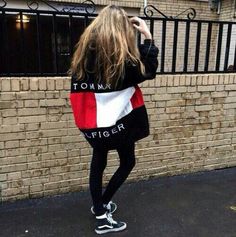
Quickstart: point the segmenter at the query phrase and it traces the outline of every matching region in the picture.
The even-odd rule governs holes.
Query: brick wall
[[[232,0],[225,0],[223,1],[222,1],[221,5],[221,9],[219,17],[220,20],[235,20],[233,19],[234,13],[234,5]]]
[[[164,14],[169,15],[173,15],[174,16],[185,10],[190,7],[195,8],[197,12],[197,19],[217,19],[218,15],[215,13],[210,11],[210,9],[208,6],[208,2],[199,1],[193,0],[171,0],[167,1],[163,0],[155,1],[157,0],[148,0],[148,5],[153,5],[163,12]],[[99,6],[105,6],[103,5],[113,4],[118,5],[123,7],[134,8],[140,8],[140,14],[143,14],[143,10],[144,2],[143,0],[93,0],[94,3]],[[78,3],[80,3],[84,1],[76,0],[50,0],[53,2]]]
[[[118,5],[124,7],[141,7],[143,4],[143,0],[93,0],[93,2],[97,5],[103,5],[101,6],[112,4]],[[84,1],[78,0],[52,0],[50,1],[55,2],[76,3],[81,3]]]
[[[83,137],[75,126],[68,98],[69,88],[69,78],[0,78],[0,190],[1,201],[44,196],[88,188],[88,179],[91,154],[91,150]],[[236,109],[236,79],[235,74],[226,75],[217,74],[213,75],[183,75],[159,76],[154,80],[143,83],[142,87],[150,119],[151,135],[138,143],[136,149],[137,163],[128,180],[146,179],[152,176],[173,175],[184,173],[234,166],[236,165],[236,131],[235,127]],[[119,164],[116,152],[110,152],[104,176],[104,184],[106,184]]]

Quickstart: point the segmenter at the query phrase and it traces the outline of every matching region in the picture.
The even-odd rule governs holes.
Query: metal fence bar
[[[198,23],[199,22],[208,24],[209,22],[218,24],[220,23],[224,24],[228,24],[232,23],[232,21],[228,21],[216,20],[203,20],[191,19],[191,23],[192,22]],[[188,21],[188,19],[176,18],[165,18],[166,19],[171,22],[172,21],[184,22]],[[152,15],[151,19],[153,19],[155,21],[162,21],[164,18],[158,17],[153,17]],[[142,17],[142,19],[150,19],[150,17],[146,18],[148,17]]]
[[[84,19],[85,19],[84,23],[85,23],[84,27],[87,27],[89,25],[89,21],[88,16],[85,16]]]
[[[42,70],[41,55],[41,30],[40,19],[40,15],[38,12],[36,16],[36,20],[37,36],[37,47],[38,61],[38,65],[39,73],[42,74]]]
[[[139,33],[137,33],[137,43],[139,47],[141,44],[141,34]]]
[[[57,74],[58,72],[58,51],[57,36],[57,30],[56,19],[56,15],[57,14],[53,13],[52,24],[53,22],[52,26],[53,24],[53,33],[54,49],[55,54],[54,56],[55,62],[54,66],[55,64],[55,68],[54,72],[56,71]]]
[[[187,71],[188,63],[188,59],[189,45],[189,41],[190,25],[190,21],[187,21],[186,24],[185,39],[185,44],[184,59],[184,64],[183,71],[185,72]]]
[[[68,12],[66,11],[62,12],[64,11],[57,12],[50,10],[41,10],[27,9],[11,8],[0,8],[0,12],[4,11],[7,12],[18,12],[31,13],[35,13],[35,15],[38,11],[41,15],[42,14],[52,15],[56,13],[62,15],[67,16],[71,14],[71,15],[78,16],[85,16],[87,15],[96,17],[98,15],[94,13],[90,13],[74,12]]]
[[[177,19],[174,23],[174,33],[173,44],[173,48],[172,63],[172,72],[174,73],[176,70],[176,62],[177,48],[178,32],[178,22]]]
[[[223,27],[223,23],[219,23],[219,27],[218,42],[217,52],[216,63],[215,70],[218,71],[219,71],[220,61],[221,52],[222,42]]]
[[[230,48],[231,36],[232,28],[232,24],[228,24],[227,39],[226,44],[225,55],[224,66],[224,70],[226,71],[228,66],[229,54]]]
[[[150,19],[150,31],[153,37],[154,29],[154,20],[152,19]]]
[[[8,76],[10,75],[9,60],[9,47],[7,41],[8,43],[8,36],[7,29],[6,25],[7,27],[7,23],[6,14],[4,10],[2,11],[3,25],[3,50],[5,57],[5,62],[7,74]]]
[[[20,30],[21,40],[20,38],[21,44],[21,72],[28,74],[26,72],[26,62],[25,47],[25,41],[24,32],[23,17],[23,13],[21,10],[20,15]]]
[[[211,44],[212,28],[212,23],[210,22],[209,21],[208,26],[207,39],[206,48],[205,63],[204,67],[204,71],[208,72],[206,71],[208,71],[209,64],[210,48]]]
[[[161,57],[161,65],[160,72],[164,73],[165,67],[165,55],[166,39],[166,21],[167,20],[163,19],[162,30],[162,42]]]
[[[73,30],[73,19],[72,15],[69,15],[69,44],[70,56],[72,56],[73,52],[73,41],[72,37],[73,33],[72,28]]]
[[[233,69],[235,72],[236,68],[236,48],[235,46],[234,55],[234,62]]]
[[[200,46],[201,36],[201,29],[202,25],[201,22],[198,22],[197,25],[196,43],[195,52],[195,61],[194,68],[194,72],[197,72],[198,71],[199,61]]]

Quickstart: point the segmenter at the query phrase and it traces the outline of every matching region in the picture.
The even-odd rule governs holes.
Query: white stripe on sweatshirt
[[[120,91],[105,93],[95,93],[96,102],[97,110],[97,127],[108,127],[116,124],[117,121],[125,116],[130,113],[133,109],[130,100],[135,92],[135,88],[134,87],[130,87],[128,88]]]

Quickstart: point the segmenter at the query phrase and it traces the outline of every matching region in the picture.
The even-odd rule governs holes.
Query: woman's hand
[[[145,21],[138,17],[133,17],[131,18],[130,19],[130,20],[134,27],[135,28],[141,33],[144,34],[145,38],[148,39],[152,39],[152,36]]]

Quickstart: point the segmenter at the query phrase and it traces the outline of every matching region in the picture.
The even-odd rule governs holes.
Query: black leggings
[[[135,165],[135,147],[134,143],[130,144],[126,144],[116,149],[119,155],[120,161],[120,165],[116,171],[111,178],[103,194],[102,193],[102,184],[103,172],[106,167],[107,163],[107,157],[108,151],[107,149],[95,148],[93,150],[93,154],[90,169],[90,176],[89,180],[90,186],[90,190],[94,207],[94,211],[97,216],[105,213],[105,208],[104,210],[103,204],[107,204],[118,189],[126,179]]]

